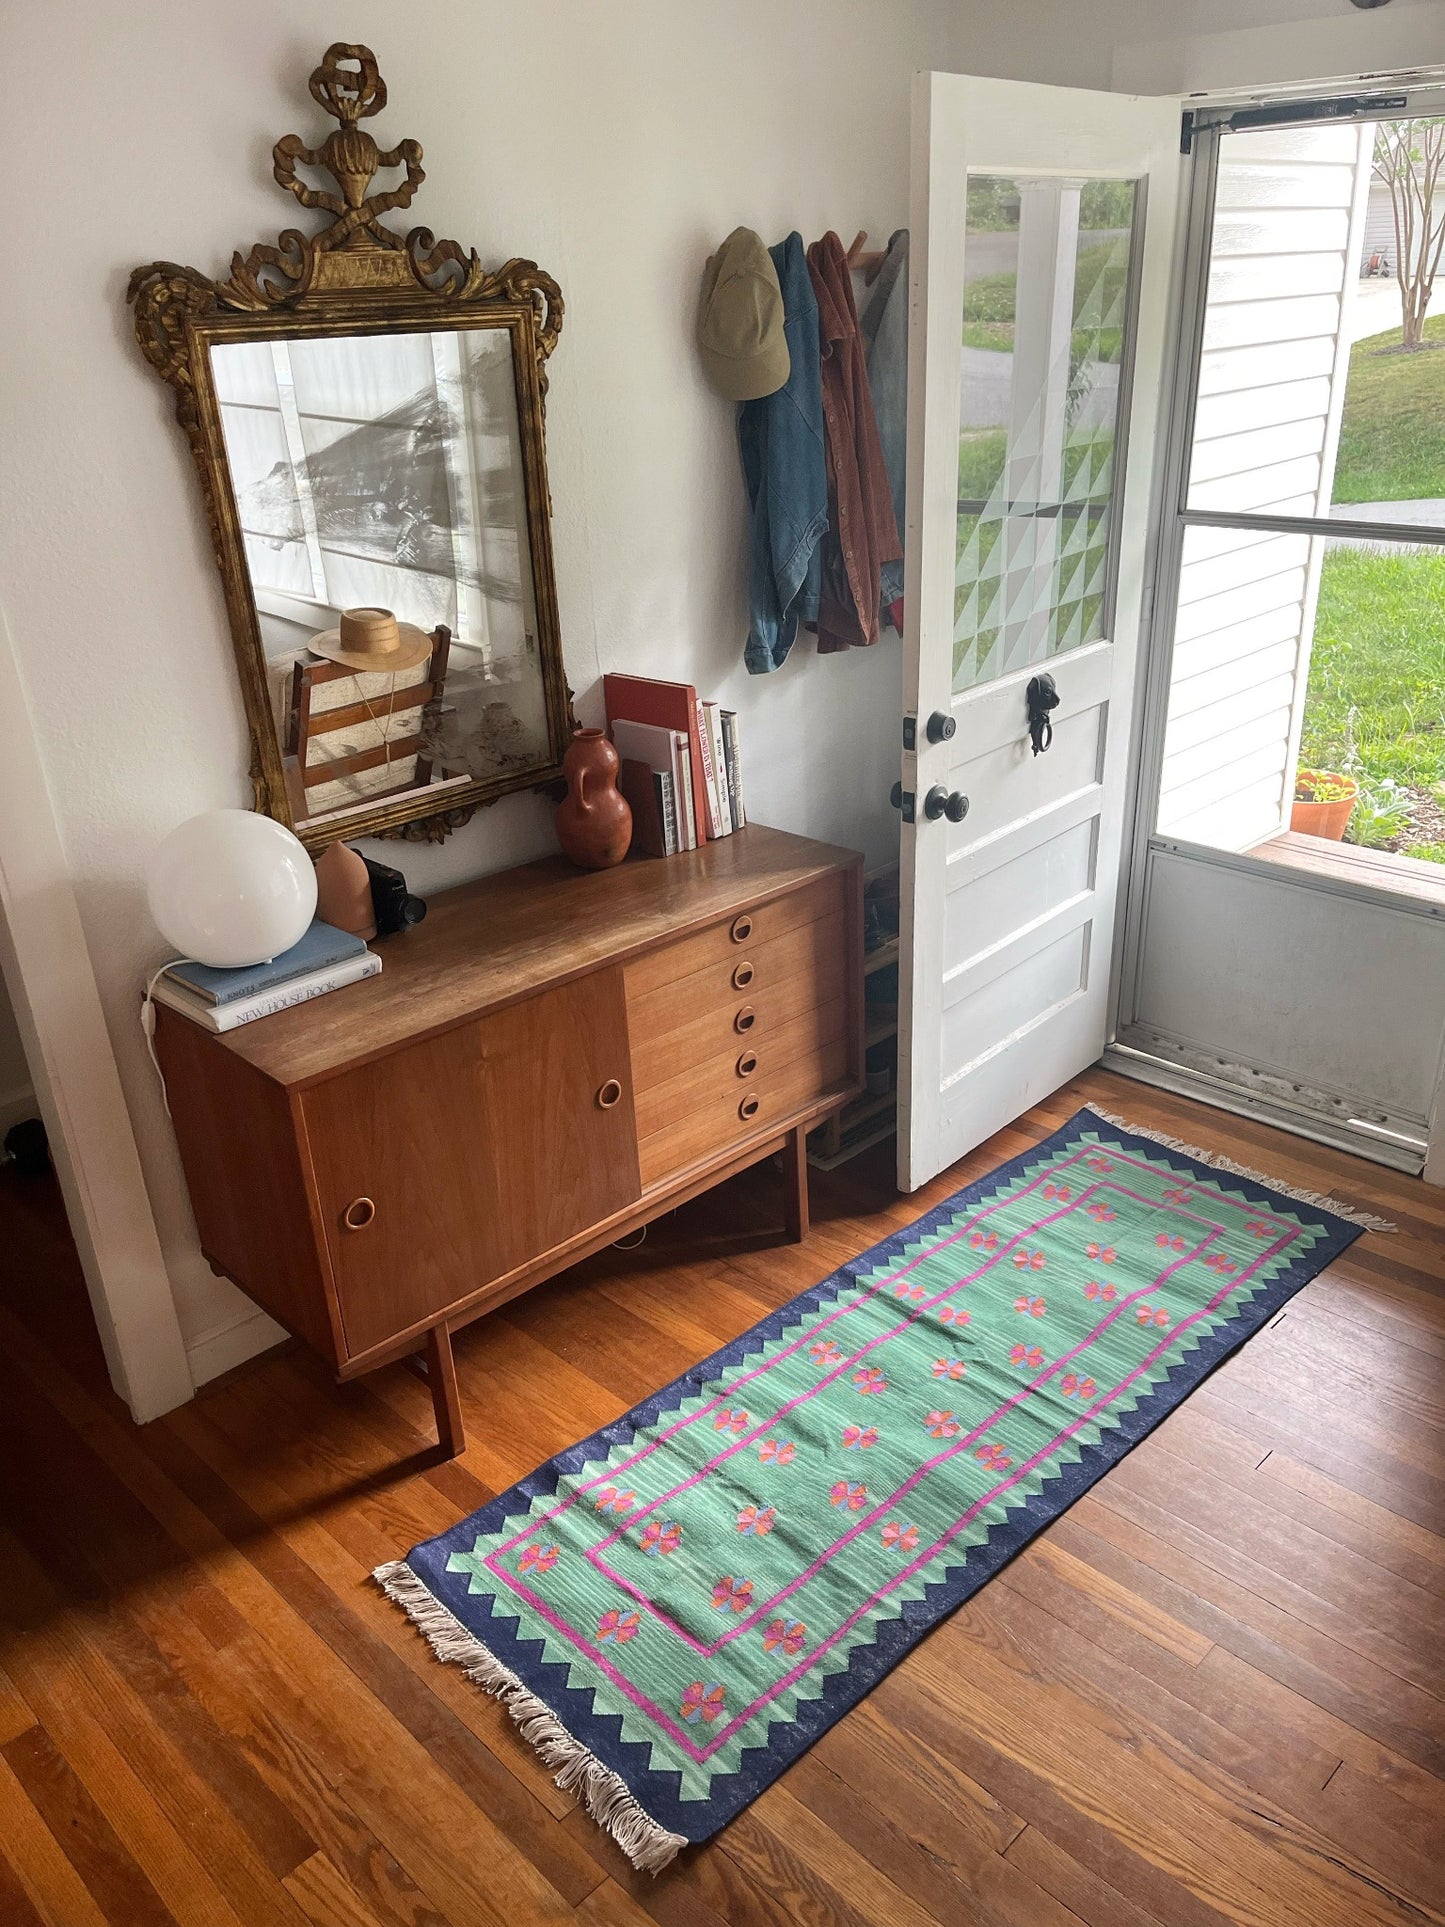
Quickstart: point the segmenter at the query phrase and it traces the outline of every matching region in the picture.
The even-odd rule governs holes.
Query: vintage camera
[[[365,858],[368,873],[378,938],[406,930],[420,922],[426,917],[427,906],[424,900],[410,893],[403,874],[394,868]]]

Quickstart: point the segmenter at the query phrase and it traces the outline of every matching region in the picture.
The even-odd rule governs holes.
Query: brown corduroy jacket
[[[880,631],[880,572],[883,564],[901,559],[902,551],[866,369],[865,356],[845,251],[837,233],[830,232],[807,249],[807,263],[818,306],[830,526],[822,541],[822,581],[817,630],[820,654],[877,642]]]

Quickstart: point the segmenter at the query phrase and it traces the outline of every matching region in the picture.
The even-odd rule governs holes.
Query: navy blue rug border
[[[1051,1135],[959,1191],[891,1237],[870,1248],[592,1436],[557,1455],[449,1531],[413,1548],[405,1562],[455,1618],[554,1712],[573,1737],[624,1781],[655,1822],[695,1844],[719,1831],[885,1676],[927,1632],[961,1605],[1138,1443],[1210,1374],[1359,1236],[1364,1228],[1246,1177],[1202,1163],[1083,1107]],[[881,1623],[875,1643],[855,1649],[846,1668],[828,1677],[819,1698],[798,1705],[796,1717],[773,1723],[766,1746],[746,1749],[738,1772],[714,1777],[707,1800],[680,1800],[678,1773],[652,1771],[650,1743],[622,1741],[620,1715],[593,1713],[593,1689],[569,1687],[566,1662],[543,1663],[541,1639],[520,1639],[517,1617],[493,1612],[489,1596],[468,1594],[466,1576],[446,1572],[446,1559],[556,1489],[563,1475],[580,1471],[681,1405],[723,1370],[742,1362],[871,1271],[1056,1152],[1086,1132],[1198,1179],[1224,1186],[1264,1209],[1286,1208],[1326,1233],[1226,1323],[1173,1365],[1166,1376],[1110,1434],[1056,1474],[918,1600],[905,1602],[898,1617]]]

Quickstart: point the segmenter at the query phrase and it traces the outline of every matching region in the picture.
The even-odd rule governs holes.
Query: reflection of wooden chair
[[[437,626],[430,659],[395,675],[371,674],[317,657],[294,664],[282,764],[296,822],[328,812],[425,787],[433,777],[433,747],[448,663],[451,634],[446,626]]]

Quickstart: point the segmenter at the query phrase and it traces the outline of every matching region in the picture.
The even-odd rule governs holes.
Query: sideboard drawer
[[[306,1089],[300,1101],[312,1157],[316,1203],[330,1253],[347,1356],[354,1358],[431,1318],[637,1199],[640,1189],[621,970],[599,970]]]
[[[741,965],[755,959],[778,940],[824,918],[842,919],[842,885],[837,877],[828,878],[781,896],[644,955],[626,968],[629,1003],[652,992],[672,988],[706,969],[725,980]]]
[[[815,1059],[847,1035],[848,1006],[841,992],[823,1004],[814,999],[786,1021],[764,1026],[744,1037],[730,1033],[706,1055],[674,1058],[669,1076],[645,1084],[637,1078],[634,1099],[639,1139],[645,1140],[679,1125],[693,1113],[702,1109],[725,1117],[750,1091],[769,1087],[781,1072],[790,1072],[799,1061]]]
[[[704,1159],[739,1145],[818,1099],[848,1076],[852,1054],[849,1038],[844,1034],[831,1041],[813,1045],[777,1069],[760,1068],[755,1075],[744,1081],[734,1078],[711,1088],[699,1105],[638,1140],[640,1174],[644,1190]]]
[[[709,998],[697,995],[681,1000],[686,1021],[678,1023],[657,994],[629,1005],[634,1090],[640,1120],[648,1092],[709,1060],[749,1044],[760,1050],[770,1046],[777,1032],[847,994],[847,973],[843,956],[830,954],[820,958],[816,968],[737,993]],[[673,1023],[662,1021],[671,1014]]]

